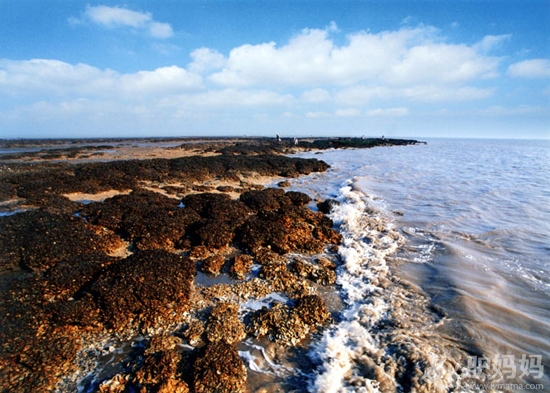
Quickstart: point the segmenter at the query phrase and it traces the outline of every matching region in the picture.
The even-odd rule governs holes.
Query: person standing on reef
[[[278,143],[282,142],[281,141],[281,139],[279,135],[277,133],[276,138]]]
[[[298,145],[298,138],[294,138],[294,145]]]

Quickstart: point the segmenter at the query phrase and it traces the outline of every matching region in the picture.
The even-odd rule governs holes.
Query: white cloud
[[[354,117],[359,116],[361,115],[361,111],[359,109],[353,108],[347,108],[345,109],[339,109],[335,111],[335,115],[339,117]]]
[[[480,100],[490,97],[494,94],[495,90],[494,88],[485,88],[467,87],[469,86],[455,88],[442,86],[426,85],[421,85],[419,86],[411,87],[396,92],[398,96],[402,96],[412,100],[417,100],[429,102],[463,101]]]
[[[330,101],[331,97],[329,92],[325,89],[317,88],[318,89],[308,90],[303,92],[301,97],[303,101],[311,103],[319,103],[326,102]]]
[[[195,94],[183,94],[176,97],[171,97],[162,101],[162,106],[169,106],[191,108],[223,108],[246,107],[276,106],[287,105],[291,104],[295,99],[290,95],[283,95],[273,92],[265,90],[247,90],[225,89],[223,90],[211,90]]]
[[[371,116],[398,117],[405,116],[409,114],[409,108],[400,107],[398,108],[391,108],[381,109],[381,108],[369,110],[366,113],[367,116]]]
[[[132,10],[118,7],[100,6],[93,6],[87,5],[85,14],[92,22],[108,26],[128,26],[136,28],[145,26],[147,23],[152,21],[152,17],[150,13],[137,12]]]
[[[144,94],[159,93],[164,95],[176,92],[196,90],[202,88],[202,78],[197,74],[192,73],[182,68],[174,66],[162,67],[152,71],[141,71],[136,73],[123,75],[119,78],[120,87],[126,92],[134,94]]]
[[[472,108],[488,108],[484,115],[504,116],[540,113],[519,105],[509,108],[497,106],[501,101],[486,99],[494,97],[500,82],[498,71],[501,59],[487,54],[507,41],[508,35],[486,36],[474,44],[450,43],[436,28],[423,26],[376,33],[358,32],[348,35],[343,45],[333,37],[339,33],[335,22],[323,29],[304,29],[287,43],[279,44],[272,42],[234,47],[228,54],[204,47],[193,50],[190,54],[191,62],[186,65],[179,64],[135,72],[123,73],[86,64],[73,64],[51,59],[36,59],[24,61],[0,60],[0,118],[13,123],[46,119],[53,125],[63,121],[67,124],[85,123],[84,119],[105,119],[100,124],[119,124],[119,118],[132,126],[150,127],[171,122],[180,131],[184,118],[192,128],[195,120],[224,127],[236,117],[247,127],[254,128],[256,116],[268,116],[274,128],[278,119],[286,127],[328,126],[331,122],[362,127],[367,122],[412,122],[427,111],[441,118],[443,106],[454,114],[460,108],[469,115],[477,115]],[[157,38],[166,38],[174,34],[171,25],[155,21],[150,13],[133,11],[125,8],[100,6],[88,7],[89,15],[80,23],[95,23],[112,28],[134,29]],[[512,64],[506,73],[513,77],[550,77],[550,59],[534,59]],[[165,41],[154,41],[155,49],[168,53],[180,49]]]
[[[550,77],[550,59],[532,59],[515,63],[509,66],[506,74],[512,77],[531,78],[543,78]]]
[[[335,102],[341,104],[362,106],[368,104],[373,101],[388,100],[399,98],[404,98],[412,101],[431,102],[461,101],[478,100],[488,98],[494,94],[494,88],[480,88],[465,86],[460,87],[452,86],[425,84],[420,84],[407,87],[385,86],[364,86],[360,85],[347,88],[341,90],[335,94]]]
[[[491,50],[500,45],[511,38],[511,34],[507,34],[503,35],[487,35],[480,41],[474,45],[475,49],[483,53]]]
[[[138,98],[144,95],[157,94],[165,95],[198,90],[202,88],[202,77],[197,74],[176,66],[162,67],[152,71],[143,71],[127,74],[120,74],[111,70],[103,70],[84,64],[73,65],[56,60],[42,59],[34,59],[27,61],[0,61],[0,94],[15,95],[27,95],[39,97],[45,95],[56,95],[64,97],[118,97],[122,94],[126,94],[130,98]]]
[[[310,86],[319,84],[338,85],[351,85],[363,82],[381,82],[394,85],[407,85],[430,82],[434,84],[449,83],[463,83],[479,79],[491,78],[498,75],[499,58],[488,56],[484,53],[489,48],[504,40],[508,36],[487,36],[475,45],[456,44],[446,43],[435,28],[422,26],[417,28],[403,28],[397,31],[374,34],[360,32],[349,35],[346,45],[337,46],[329,36],[334,30],[305,29],[285,45],[279,46],[274,42],[252,45],[243,45],[230,51],[225,68],[211,76],[212,81],[225,86],[277,85]]]
[[[335,102],[340,104],[353,105],[363,105],[367,104],[374,99],[388,99],[393,97],[397,94],[392,89],[382,86],[369,86],[359,85],[346,88],[339,91],[335,94]]]
[[[0,92],[10,95],[20,95],[29,94],[38,96],[45,93],[66,95],[77,92],[84,93],[92,92],[98,87],[107,85],[118,75],[112,70],[103,70],[84,64],[72,65],[58,60],[42,59],[33,59],[26,61],[16,61],[4,60],[0,61],[0,68],[4,77],[0,79]]]
[[[152,37],[157,38],[163,39],[168,38],[174,35],[174,34],[173,30],[169,23],[164,23],[154,22],[149,25],[149,32]]]
[[[226,60],[224,56],[217,51],[207,48],[200,48],[193,51],[190,55],[193,60],[191,64],[189,65],[189,69],[195,72],[199,73],[213,70],[220,69],[225,66]]]
[[[93,23],[112,28],[123,27],[128,27],[144,31],[152,37],[162,39],[172,37],[174,34],[171,24],[158,22],[154,20],[150,12],[140,12],[120,7],[111,7],[102,5],[98,6],[92,6],[88,5],[84,14],[86,19]],[[82,22],[73,17],[69,19],[69,24],[76,25]]]

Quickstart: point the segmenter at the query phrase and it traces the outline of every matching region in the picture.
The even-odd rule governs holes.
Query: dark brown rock
[[[269,248],[277,253],[284,254],[295,251],[310,253],[317,253],[322,251],[326,243],[341,243],[341,237],[332,227],[332,222],[320,213],[315,213],[306,208],[292,205],[284,205],[276,211],[269,211],[249,218],[241,228],[239,240],[247,249],[253,252],[261,248]]]
[[[291,198],[285,197],[285,191],[278,188],[268,188],[261,190],[254,190],[243,193],[240,197],[241,201],[256,212],[267,211],[274,211],[279,209],[284,204],[292,204]]]
[[[295,345],[308,336],[311,331],[315,330],[317,326],[329,321],[331,317],[322,298],[316,295],[309,295],[297,299],[294,307],[279,303],[274,304],[270,309],[266,307],[251,314],[247,328],[247,331],[254,336],[259,337],[264,336],[277,343],[288,346]]]
[[[179,202],[173,198],[169,198],[161,194],[145,190],[139,190],[126,195],[119,195],[108,199],[103,202],[93,203],[87,206],[82,213],[90,222],[119,232],[128,237],[134,244],[136,248],[142,250],[164,248],[172,249],[181,247],[183,238],[191,225],[200,220],[200,216],[195,211],[178,208]]]
[[[57,300],[67,300],[74,297],[79,297],[78,292],[85,291],[85,286],[91,282],[96,276],[108,266],[118,260],[118,258],[110,257],[104,254],[97,252],[85,255],[71,257],[62,261],[46,271],[43,275],[43,280],[41,284],[44,299],[48,301]]]
[[[212,309],[206,328],[206,336],[209,342],[215,342],[222,341],[228,344],[233,344],[242,341],[246,336],[244,324],[238,318],[239,305],[234,303],[222,302],[217,305]]]
[[[194,364],[194,393],[243,393],[247,392],[246,385],[246,368],[235,347],[222,341],[208,344],[202,353],[197,359]]]
[[[279,187],[283,188],[290,187],[290,182],[286,180],[282,181],[281,180],[278,184]]]
[[[252,256],[243,254],[239,254],[234,257],[234,261],[230,268],[230,273],[236,278],[241,280],[245,278],[249,274],[254,261]]]
[[[317,283],[324,285],[331,285],[335,283],[336,279],[336,275],[333,269],[329,267],[323,266],[317,266],[302,260],[297,259],[292,262],[289,266],[289,270],[296,274],[298,277],[305,278]]]
[[[340,205],[340,204],[337,200],[333,199],[326,199],[326,200],[317,204],[318,210],[325,214],[330,214],[335,205],[336,206]]]
[[[219,275],[225,263],[225,258],[221,255],[217,254],[210,257],[206,258],[203,262],[201,270],[202,272],[214,275]]]
[[[20,268],[38,271],[45,270],[63,260],[71,257],[87,255],[98,251],[107,252],[117,249],[122,243],[119,237],[104,231],[99,231],[81,218],[64,214],[53,214],[39,210],[35,210],[0,218],[0,270],[16,270]]]
[[[152,327],[159,326],[162,321],[167,322],[177,319],[178,315],[189,310],[189,300],[193,287],[193,282],[196,271],[195,263],[184,257],[162,250],[140,251],[110,266],[91,286],[90,290],[101,310],[105,323],[117,330],[131,325],[141,327]]]
[[[289,191],[284,195],[290,199],[293,205],[298,206],[305,206],[311,202],[311,198],[307,195],[303,193],[294,191]]]
[[[231,200],[228,195],[222,194],[213,194],[205,193],[203,194],[194,194],[183,198],[182,202],[185,206],[184,210],[196,212],[203,218],[192,226],[193,233],[189,235],[192,242],[195,244],[204,246],[210,249],[219,249],[227,246],[232,243],[235,236],[235,229],[241,225],[252,212],[243,202]]]

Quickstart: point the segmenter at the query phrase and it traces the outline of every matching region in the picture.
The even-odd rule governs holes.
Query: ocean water
[[[550,141],[504,140],[429,139],[426,145],[312,152],[298,155],[322,159],[332,166],[329,171],[293,180],[292,187],[320,199],[335,198],[341,203],[330,215],[345,237],[340,252],[342,264],[338,269],[338,289],[345,305],[341,319],[311,346],[310,356],[316,368],[308,384],[310,392],[438,391],[550,391]]]

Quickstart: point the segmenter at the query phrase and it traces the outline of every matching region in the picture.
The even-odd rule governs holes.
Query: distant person
[[[279,135],[277,133],[276,138],[278,143],[282,142],[281,141],[281,139]]]
[[[294,138],[294,145],[298,145],[298,138]]]

